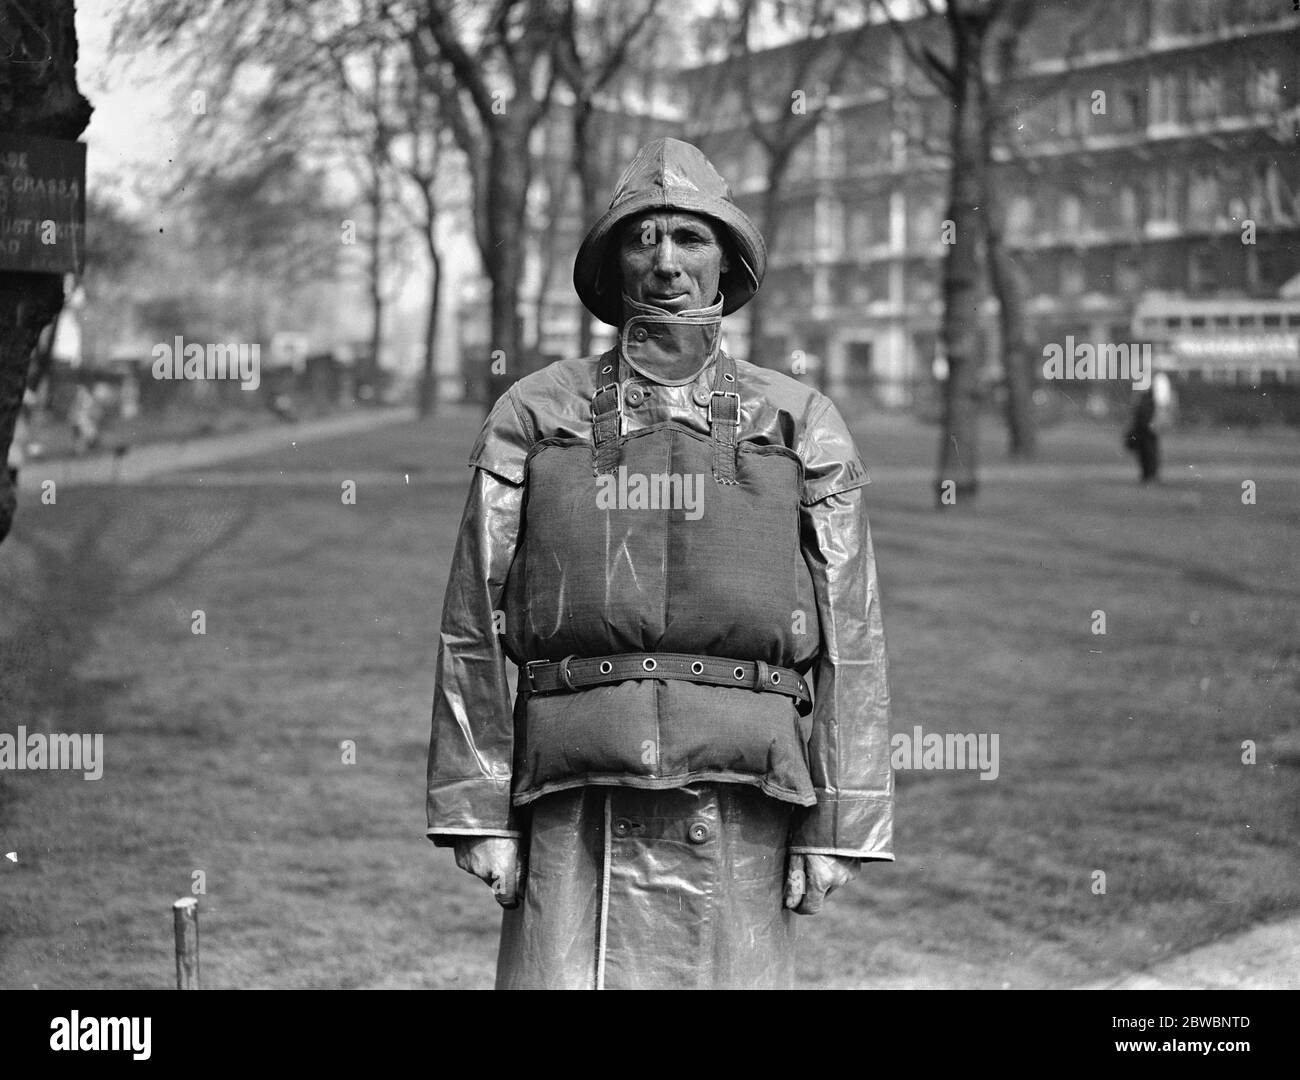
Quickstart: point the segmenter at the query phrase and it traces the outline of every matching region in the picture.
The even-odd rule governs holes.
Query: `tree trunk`
[[[777,234],[779,227],[779,208],[780,188],[785,170],[785,161],[774,159],[770,162],[767,187],[762,200],[760,229],[770,251],[777,249]],[[764,295],[761,291],[749,303],[749,333],[748,362],[762,366],[762,335],[764,331]],[[765,365],[783,369],[781,358],[770,358],[776,363]]]
[[[418,394],[418,414],[422,419],[433,415],[437,409],[438,393],[435,359],[436,341],[441,302],[441,262],[434,235],[434,222],[430,219],[427,237],[427,246],[432,276],[425,332],[423,365]]]
[[[583,222],[589,226],[597,220],[602,212],[599,188],[598,164],[593,157],[593,145],[589,140],[590,122],[593,106],[589,99],[583,99],[575,105],[573,116],[573,162],[578,175],[581,205],[583,209]],[[590,313],[579,303],[578,355],[582,357],[590,355],[592,351],[593,335]]]
[[[967,505],[977,493],[977,443],[980,400],[980,286],[978,240],[981,232],[980,208],[984,187],[983,134],[980,110],[980,65],[984,28],[976,23],[958,18],[951,21],[954,48],[952,108],[952,156],[948,217],[955,227],[955,242],[949,246],[944,268],[944,307],[942,337],[949,368],[944,397],[944,419],[935,492],[938,506]]]
[[[371,326],[368,363],[370,368],[367,377],[374,382],[378,381],[379,358],[383,334],[384,298],[382,289],[384,208],[383,203],[383,189],[379,150],[377,145],[372,167],[371,207],[372,231],[370,242],[368,276],[369,295],[371,311]]]
[[[992,289],[999,302],[999,321],[1003,366],[1006,384],[1005,415],[1007,425],[1009,454],[1013,459],[1026,460],[1035,456],[1037,449],[1037,432],[1033,412],[1033,354],[1027,335],[1023,281],[1019,268],[1004,243],[1004,217],[1001,196],[990,169],[986,166],[984,176],[983,209],[987,262]],[[981,109],[984,120],[984,161],[992,162],[991,106],[987,97],[990,88],[985,80],[981,80]]]
[[[986,191],[987,256],[992,288],[999,301],[999,321],[1006,389],[1005,412],[1008,435],[1008,450],[1012,459],[1027,460],[1035,456],[1037,449],[1037,430],[1033,413],[1033,353],[1027,338],[1022,279],[1019,269],[1003,241],[995,196],[991,185]]]
[[[520,285],[524,264],[524,234],[526,199],[530,173],[527,131],[516,132],[503,115],[499,126],[492,127],[487,183],[487,215],[488,249],[483,253],[486,270],[491,283],[490,320],[490,337],[486,356],[488,404],[494,403],[523,371],[522,330],[518,311]]]
[[[75,69],[77,53],[73,0],[49,0],[31,6],[25,18],[31,26],[13,22],[19,31],[16,39],[7,43],[8,61],[0,64],[0,130],[15,134],[74,140],[83,132],[93,109],[77,88]],[[0,542],[10,533],[16,505],[16,496],[5,465],[23,397],[31,355],[43,328],[56,318],[63,305],[63,275],[11,272],[0,273]]]

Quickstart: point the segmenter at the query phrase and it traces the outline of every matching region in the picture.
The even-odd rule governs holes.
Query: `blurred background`
[[[105,412],[143,433],[252,422],[231,412],[316,413],[383,402],[487,404],[513,378],[551,360],[607,348],[613,331],[587,316],[571,287],[572,256],[638,145],[667,134],[700,144],[769,239],[772,265],[760,297],[726,327],[731,352],[802,377],[846,404],[939,419],[951,363],[971,368],[981,406],[1008,415],[1014,451],[1032,450],[1032,427],[1078,413],[1103,417],[1128,408],[1127,383],[1054,384],[1041,378],[1043,344],[1074,340],[1153,346],[1164,404],[1192,421],[1295,422],[1299,324],[1300,160],[1296,153],[1300,14],[1273,0],[1117,3],[1110,0],[980,3],[956,72],[958,22],[918,4],[734,1],[683,6],[643,0],[613,6],[554,1],[498,5],[404,2],[134,2],[81,5],[81,79],[97,109],[89,122],[86,272],[67,283],[64,313],[43,338],[34,386],[41,411],[66,421],[81,385],[100,386]],[[197,342],[258,342],[268,379],[262,391],[149,378],[152,346],[178,336]],[[972,252],[955,283],[944,271],[952,247]],[[953,130],[958,106],[977,130],[968,140]],[[949,182],[954,164],[973,187],[956,193]],[[945,326],[945,300],[960,308],[960,325]]]
[[[1300,942],[1300,622],[1300,12],[1288,0],[695,0],[499,0],[53,0],[38,10],[0,0],[0,133],[85,142],[84,233],[74,205],[69,273],[0,264],[0,426],[19,512],[0,552],[0,730],[103,732],[104,779],[0,772],[0,917],[0,982],[8,986],[166,986],[173,896],[199,896],[214,986],[488,986],[496,906],[422,836],[422,767],[442,595],[468,477],[463,465],[488,405],[523,373],[612,345],[614,331],[588,317],[571,286],[573,256],[637,147],[663,135],[699,144],[766,236],[772,259],[759,297],[723,324],[728,351],[829,393],[851,425],[869,469],[898,730],[1001,732],[1000,778],[900,770],[898,864],[872,868],[805,927],[804,986],[1274,985]],[[1149,354],[1156,370],[1144,413],[1130,377],[1044,378],[1045,349],[1073,341]],[[257,348],[261,383],[158,377],[159,348]],[[1159,437],[1158,483],[1139,484],[1136,428]]]

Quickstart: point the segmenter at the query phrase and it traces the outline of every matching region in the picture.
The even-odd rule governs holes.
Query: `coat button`
[[[688,837],[692,843],[701,844],[707,842],[710,837],[711,831],[707,823],[700,821],[696,821],[691,823],[688,829]]]
[[[625,396],[628,405],[635,407],[640,405],[647,395],[645,391],[635,386],[628,389]]]
[[[613,830],[616,836],[621,837],[626,837],[632,832],[632,825],[630,821],[621,817],[614,822]]]
[[[692,396],[695,403],[700,406],[707,406],[710,400],[711,392],[707,389],[701,387],[694,390]]]
[[[633,330],[631,337],[634,341],[641,342],[645,342],[648,338],[648,331],[643,327],[638,327]]]

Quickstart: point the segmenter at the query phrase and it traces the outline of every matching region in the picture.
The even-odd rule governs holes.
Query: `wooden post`
[[[175,940],[177,990],[196,990],[200,988],[197,910],[198,902],[193,896],[176,900],[173,905]]]

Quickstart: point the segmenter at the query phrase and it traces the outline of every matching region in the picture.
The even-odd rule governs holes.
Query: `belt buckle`
[[[735,391],[715,391],[711,392],[709,401],[708,416],[709,423],[724,422],[738,427],[740,422],[740,394]],[[717,397],[730,397],[736,399],[736,419],[723,421],[716,419],[714,412],[714,402]]]
[[[616,380],[599,386],[593,393],[591,400],[594,408],[596,398],[605,390],[612,388],[615,393],[616,405],[619,422],[619,435],[626,435],[628,418],[623,403],[623,385]]]

